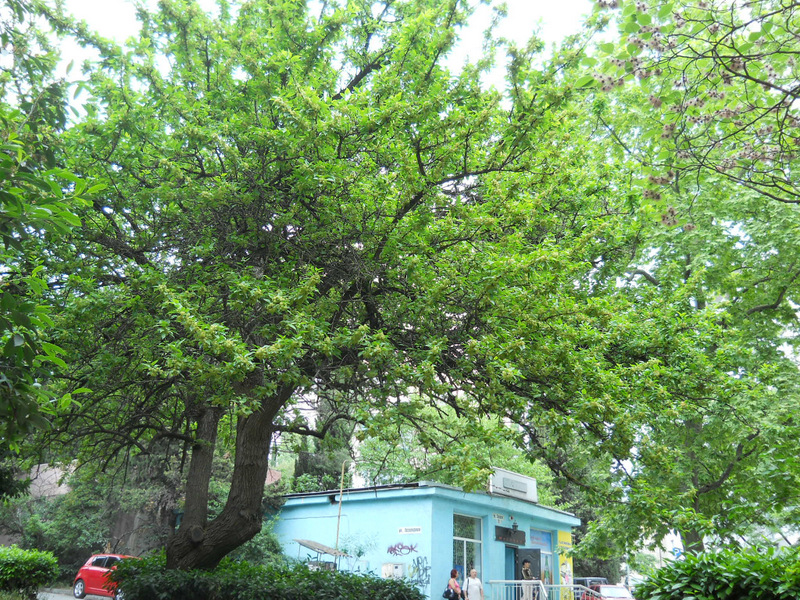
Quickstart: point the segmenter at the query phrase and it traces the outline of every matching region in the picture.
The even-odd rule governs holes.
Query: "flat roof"
[[[520,498],[497,494],[490,494],[487,490],[466,491],[458,487],[431,481],[421,481],[408,483],[386,484],[356,488],[349,488],[310,492],[300,492],[283,495],[287,499],[337,496],[341,491],[342,495],[365,493],[378,493],[388,491],[398,491],[425,488],[435,488],[490,498],[500,498],[523,503],[570,517],[577,518],[574,514],[560,509],[536,503]]]

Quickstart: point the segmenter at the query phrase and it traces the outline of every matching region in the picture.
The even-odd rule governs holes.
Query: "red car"
[[[619,585],[599,584],[589,586],[589,589],[596,594],[585,594],[586,600],[634,600],[633,596],[626,586]]]
[[[79,570],[75,578],[73,586],[73,597],[80,599],[89,594],[111,597],[121,599],[121,594],[117,594],[115,583],[108,580],[108,574],[121,559],[136,558],[127,555],[111,554],[99,554],[91,556]]]

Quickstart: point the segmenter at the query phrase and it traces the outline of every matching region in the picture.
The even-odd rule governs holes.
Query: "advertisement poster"
[[[560,583],[563,586],[573,585],[573,562],[572,558],[565,555],[568,550],[572,548],[572,536],[570,532],[562,531],[558,531],[558,556]],[[573,596],[571,589],[562,586],[561,591],[561,600],[572,600]]]

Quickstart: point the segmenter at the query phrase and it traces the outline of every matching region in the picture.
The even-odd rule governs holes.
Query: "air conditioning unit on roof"
[[[534,503],[538,503],[537,481],[533,478],[499,468],[494,468],[494,473],[490,476],[489,487],[489,493],[493,495],[497,495],[515,498]]]

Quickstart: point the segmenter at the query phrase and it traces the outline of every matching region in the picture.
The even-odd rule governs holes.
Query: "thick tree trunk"
[[[212,569],[230,552],[255,536],[261,529],[263,520],[262,501],[268,469],[269,452],[273,430],[272,423],[278,411],[291,395],[291,389],[286,391],[264,402],[259,410],[239,418],[237,426],[236,453],[230,491],[223,511],[212,522],[206,522],[208,480],[210,473],[199,468],[195,471],[190,468],[190,477],[204,478],[204,481],[187,481],[186,512],[180,528],[167,544],[167,567],[181,569]],[[205,513],[199,504],[204,500],[200,497],[188,497],[193,493],[200,493],[205,488]],[[193,451],[192,466],[195,460],[196,447]]]

